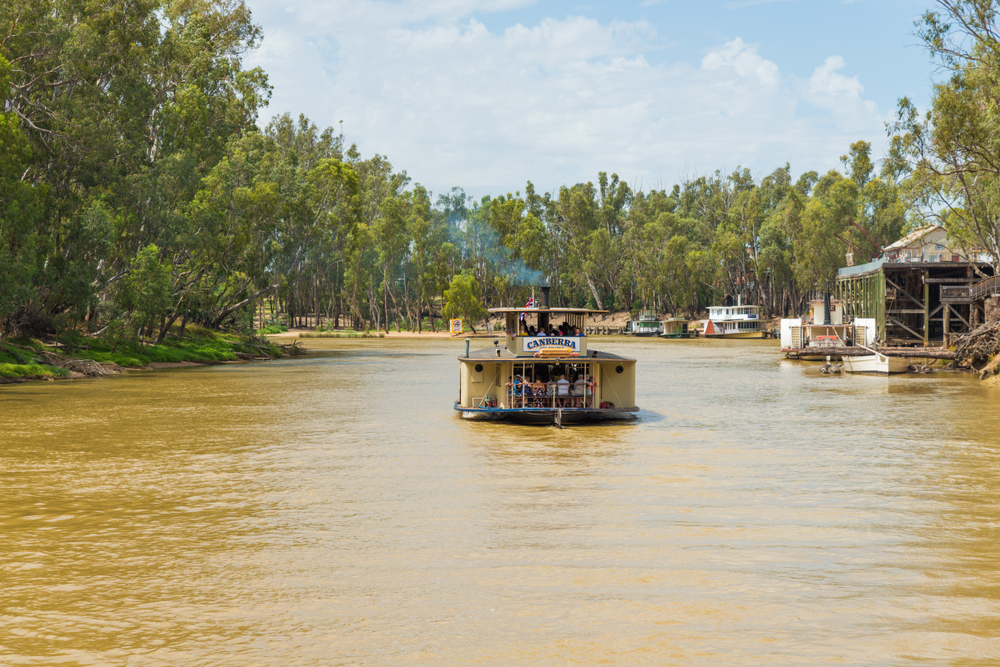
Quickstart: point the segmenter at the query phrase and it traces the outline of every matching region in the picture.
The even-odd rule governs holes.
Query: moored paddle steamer
[[[540,304],[518,308],[492,308],[489,312],[505,317],[505,332],[493,341],[493,347],[470,351],[468,338],[464,355],[460,357],[460,396],[454,407],[463,417],[514,421],[520,423],[561,425],[596,420],[633,418],[638,411],[635,401],[636,360],[590,348],[585,331],[586,316],[607,311],[576,308],[548,308],[548,288],[543,288]]]
[[[705,322],[701,334],[707,338],[742,339],[760,339],[769,337],[765,322],[760,318],[760,307],[753,305],[744,305],[738,300],[737,306],[726,306],[708,307],[709,317]]]

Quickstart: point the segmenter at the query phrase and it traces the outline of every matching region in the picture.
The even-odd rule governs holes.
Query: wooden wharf
[[[871,355],[871,350],[858,346],[811,346],[799,349],[790,350],[785,353],[786,358],[795,359],[805,357],[812,358],[829,356],[833,360],[845,357],[853,357]],[[926,359],[943,359],[950,360],[955,358],[955,352],[946,348],[938,347],[878,347],[878,352],[890,357],[902,357]]]
[[[862,265],[841,268],[838,272],[836,298],[844,300],[848,318],[875,318],[878,339],[887,343],[918,344],[930,349],[934,344],[947,346],[957,337],[975,329],[984,319],[984,299],[1000,291],[1000,277],[983,280],[982,276],[992,272],[992,267],[984,262],[956,261],[892,261],[881,259]]]

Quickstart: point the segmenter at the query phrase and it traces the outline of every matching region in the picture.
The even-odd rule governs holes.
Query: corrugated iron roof
[[[902,249],[919,240],[933,231],[939,229],[947,233],[944,227],[940,225],[929,225],[915,230],[902,238],[886,247],[885,250]]]

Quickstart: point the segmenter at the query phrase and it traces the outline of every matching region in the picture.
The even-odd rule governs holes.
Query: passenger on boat
[[[560,375],[558,381],[556,382],[557,388],[557,405],[560,407],[568,407],[567,403],[571,401],[569,397],[569,390],[570,384],[567,380],[565,375]]]
[[[587,384],[583,374],[579,374],[574,383],[574,394],[576,398],[577,407],[586,407],[584,399],[586,394]]]
[[[512,380],[513,381],[507,383],[507,386],[510,390],[510,394],[512,398],[511,405],[512,408],[521,407],[517,404],[522,401],[517,400],[522,396],[523,383],[520,375],[515,375]]]
[[[532,403],[533,407],[539,408],[544,407],[544,399],[546,392],[546,384],[538,377],[532,387],[533,398]]]
[[[575,327],[574,329],[574,333],[573,335],[578,337],[583,336],[579,327]]]
[[[564,401],[565,407],[576,407],[575,388],[572,375],[570,375],[568,379],[568,397]]]

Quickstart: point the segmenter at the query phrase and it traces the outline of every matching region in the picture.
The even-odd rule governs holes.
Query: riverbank
[[[0,339],[0,384],[112,376],[131,371],[164,369],[191,366],[269,360],[298,352],[297,344],[286,345],[260,338],[249,339],[197,327],[189,327],[182,338],[171,334],[158,344],[139,341],[113,344],[108,341],[85,337],[77,333],[57,337],[43,338],[20,337]]]
[[[430,332],[426,331],[421,333],[405,331],[397,332],[391,331],[387,334],[383,332],[369,332],[371,333],[334,331],[328,332],[317,332],[312,329],[292,329],[285,332],[267,335],[268,340],[275,341],[320,338],[340,338],[395,339],[435,339],[494,338],[501,332],[486,332],[454,334],[447,332]]]
[[[477,331],[464,331],[459,334],[454,334],[449,331],[387,331],[371,331],[337,330],[323,331],[313,327],[298,327],[279,332],[266,334],[268,339],[278,341],[286,339],[311,338],[372,338],[395,339],[452,339],[475,338],[495,338],[504,332],[491,330],[488,326],[477,326]],[[625,329],[632,316],[626,311],[619,311],[589,318],[585,326],[603,327],[609,329]],[[497,319],[492,319],[490,325],[496,324]]]

